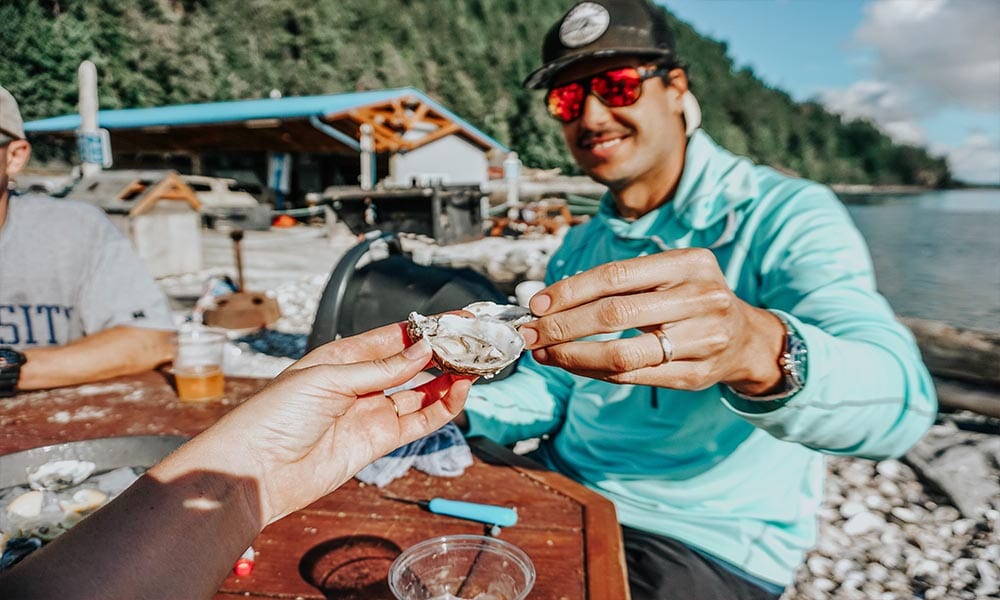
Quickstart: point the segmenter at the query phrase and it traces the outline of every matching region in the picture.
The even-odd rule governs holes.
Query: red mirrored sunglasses
[[[667,67],[650,66],[614,68],[595,75],[552,88],[546,95],[546,104],[549,115],[565,124],[580,117],[588,94],[592,94],[608,107],[617,108],[634,104],[641,96],[642,83],[649,78],[666,75],[669,71]]]

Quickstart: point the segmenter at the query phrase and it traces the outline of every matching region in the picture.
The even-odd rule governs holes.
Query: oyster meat
[[[498,321],[506,323],[512,327],[517,328],[535,318],[528,309],[519,305],[501,305],[488,301],[471,303],[462,309],[474,314],[476,318],[481,319]]]
[[[415,312],[410,313],[408,320],[408,332],[412,340],[427,339],[433,349],[435,362],[444,372],[478,375],[487,378],[491,378],[518,359],[525,347],[524,339],[517,330],[518,326],[532,319],[531,313],[522,307],[500,305],[490,302],[477,302],[462,309],[473,313],[473,317],[451,314],[436,316],[425,316]]]

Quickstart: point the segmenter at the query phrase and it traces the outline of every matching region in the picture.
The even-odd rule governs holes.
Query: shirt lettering
[[[20,337],[18,328],[15,323],[7,322],[3,321],[3,313],[6,311],[12,314],[16,313],[14,306],[6,305],[0,305],[0,344],[6,344],[15,345],[20,342]],[[9,330],[6,334],[2,333],[2,328],[9,328]]]
[[[54,345],[58,343],[56,338],[55,327],[52,316],[54,311],[57,315],[62,312],[61,307],[57,305],[36,305],[36,312],[41,315],[44,310],[46,315],[49,333],[49,339],[48,343]]]
[[[33,345],[37,343],[34,337],[34,332],[30,315],[31,305],[23,304],[20,307],[24,316],[26,326],[27,338],[24,343],[28,345]]]
[[[0,304],[0,345],[23,346],[58,345],[68,341],[63,339],[69,332],[72,307],[54,304]]]

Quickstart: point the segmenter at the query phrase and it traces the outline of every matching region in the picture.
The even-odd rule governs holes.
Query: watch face
[[[804,341],[796,333],[790,333],[788,337],[788,346],[782,363],[787,376],[791,383],[798,387],[804,386],[805,382],[807,366],[807,348]]]
[[[21,365],[24,361],[23,355],[21,353],[9,348],[0,348],[0,370],[8,367]]]

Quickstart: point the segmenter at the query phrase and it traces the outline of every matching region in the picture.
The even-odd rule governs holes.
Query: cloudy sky
[[[947,156],[955,177],[972,182],[1000,183],[1000,0],[657,0],[701,33],[728,42],[730,55],[739,68],[748,64],[767,84],[784,89],[798,100],[819,99],[830,109],[848,116],[870,118],[897,140],[924,145],[937,155]]]

